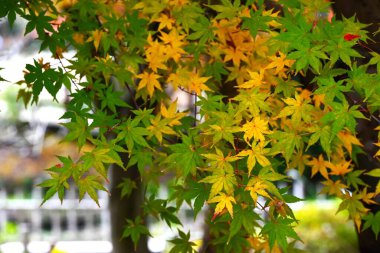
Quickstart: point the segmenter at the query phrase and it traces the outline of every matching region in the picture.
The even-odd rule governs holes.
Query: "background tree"
[[[122,222],[120,214],[125,213],[129,216],[121,236],[130,240],[126,245],[133,246],[136,251],[143,252],[145,243],[137,243],[149,233],[145,221],[148,215],[166,222],[169,226],[181,223],[176,214],[184,202],[194,209],[195,217],[207,203],[212,211],[207,217],[209,240],[203,250],[220,252],[246,252],[250,249],[269,252],[291,251],[295,244],[286,242],[300,239],[293,229],[297,222],[289,205],[300,200],[288,193],[288,188],[280,188],[276,183],[289,181],[285,171],[292,168],[309,177],[319,174],[323,179],[323,193],[341,198],[339,211],[347,210],[359,231],[370,231],[378,237],[380,213],[371,211],[363,204],[375,204],[380,191],[378,167],[368,171],[355,168],[359,153],[366,150],[363,144],[374,146],[357,138],[357,119],[378,121],[380,54],[366,45],[372,35],[353,17],[339,20],[327,15],[331,4],[326,0],[276,1],[267,4],[262,0],[209,2],[208,4],[185,0],[139,1],[109,1],[105,0],[55,1],[6,0],[0,8],[0,17],[7,17],[12,25],[17,15],[27,20],[26,33],[35,30],[41,43],[41,50],[49,50],[55,58],[61,61],[70,49],[77,53],[67,66],[52,66],[44,58],[27,65],[19,96],[25,104],[36,103],[41,92],[45,88],[54,99],[59,89],[65,87],[70,93],[64,125],[68,130],[66,141],[75,141],[80,149],[87,141],[95,147],[76,160],[69,157],[58,157],[60,163],[47,170],[51,177],[39,186],[48,188],[44,202],[57,193],[61,199],[70,179],[78,185],[80,198],[87,194],[97,203],[96,190],[107,190],[104,186],[108,181],[108,168],[110,164],[113,183],[111,206],[114,227]],[[190,241],[190,232],[179,230],[179,237],[170,241],[174,244],[172,252],[193,252],[194,243]],[[161,178],[170,178],[172,191],[168,199],[159,199],[151,187],[160,187]],[[196,104],[183,111],[178,110],[180,100],[173,98],[171,90],[187,94]],[[377,180],[373,188],[363,180],[365,174]],[[361,60],[363,47],[370,58],[369,62]],[[115,246],[115,252],[131,251]],[[370,156],[378,162],[379,151]],[[133,201],[124,201],[122,196],[129,196]],[[121,194],[115,193],[115,186],[121,188]],[[120,208],[119,196],[126,207]],[[120,236],[116,233],[114,239],[115,245]]]

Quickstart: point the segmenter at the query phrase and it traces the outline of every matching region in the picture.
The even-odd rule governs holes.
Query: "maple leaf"
[[[257,177],[253,177],[255,178],[250,179],[246,187],[245,186],[245,191],[249,191],[250,193],[250,195],[254,202],[255,207],[257,202],[259,195],[260,195],[269,199],[271,199],[271,197],[266,190],[270,189],[269,188],[269,185],[263,180],[262,180]]]
[[[290,162],[288,166],[288,168],[294,168],[298,169],[298,170],[301,175],[304,173],[305,167],[305,166],[309,160],[310,156],[311,155],[306,155],[301,151],[299,151],[294,154],[296,155],[293,155]]]
[[[161,31],[161,36],[158,37],[164,42],[162,43],[166,44],[165,51],[165,55],[166,59],[172,58],[175,62],[179,62],[180,58],[186,53],[182,47],[185,45],[185,42],[181,40],[183,40],[185,36],[183,35],[179,35],[177,30],[173,29],[168,33]]]
[[[190,73],[190,79],[187,84],[187,87],[190,92],[194,92],[198,95],[200,95],[202,91],[211,91],[211,89],[204,83],[212,77],[201,77],[196,73]]]
[[[99,30],[95,30],[94,32],[93,30],[91,37],[86,41],[88,42],[93,41],[94,46],[96,51],[98,51],[99,46],[104,33],[103,31]]]
[[[155,88],[156,88],[162,91],[162,88],[160,83],[157,79],[161,77],[161,76],[154,73],[149,73],[145,71],[143,73],[136,76],[137,78],[141,79],[138,85],[137,90],[140,90],[146,87],[148,91],[148,93],[152,98]]]
[[[242,49],[237,47],[228,47],[222,50],[225,52],[224,62],[229,62],[231,59],[234,65],[239,67],[241,61],[248,62],[248,57],[247,57]]]
[[[253,118],[259,116],[261,111],[269,112],[271,110],[266,101],[269,95],[262,92],[261,93],[258,87],[247,91],[242,92],[232,99],[239,102],[237,103],[238,109],[236,115],[249,112]]]
[[[222,170],[218,169],[220,170],[214,170],[213,174],[211,176],[207,176],[198,182],[213,184],[212,185],[210,193],[210,198],[214,197],[215,196],[223,190],[225,190],[227,194],[231,194],[234,190],[234,185],[237,185],[237,181],[235,175],[231,173],[227,173]]]
[[[261,145],[256,144],[258,143],[253,143],[250,150],[244,150],[240,152],[239,152],[238,156],[248,156],[247,163],[248,172],[248,176],[250,176],[252,170],[256,164],[257,161],[262,167],[268,166],[271,164],[267,157],[265,155],[269,153],[269,149],[263,147],[268,143]]]
[[[169,122],[169,120],[161,119],[161,115],[160,114],[155,117],[155,118],[150,120],[151,124],[151,125],[147,127],[147,131],[148,129],[157,139],[161,144],[163,138],[163,134],[173,135],[177,135],[177,134],[172,128],[168,126]]]
[[[353,135],[348,131],[344,130],[338,133],[338,137],[339,139],[350,154],[352,153],[352,144],[357,145],[362,147],[363,146],[359,140]]]
[[[263,81],[264,75],[264,69],[260,69],[260,71],[259,72],[255,72],[248,70],[247,70],[250,76],[250,80],[247,81],[242,84],[238,85],[239,88],[249,89],[252,88],[259,86],[260,86],[266,82]]]
[[[285,73],[286,68],[284,67],[291,67],[295,61],[293,60],[286,59],[286,55],[281,52],[278,52],[278,56],[275,55],[268,58],[272,61],[272,62],[265,67],[265,69],[270,69],[275,68],[275,70],[274,74],[278,75],[283,78],[286,78],[287,76]]]
[[[294,221],[290,219],[280,217],[275,221],[271,221],[265,224],[261,232],[263,234],[268,234],[270,247],[270,251],[271,253],[275,245],[277,242],[279,246],[286,251],[288,244],[287,238],[289,237],[297,240],[301,240],[291,225]]]
[[[367,230],[370,226],[371,228],[374,233],[376,237],[376,239],[378,239],[378,235],[380,231],[380,211],[377,211],[376,214],[370,212],[366,215],[362,217],[365,222],[363,226],[363,230]]]
[[[310,99],[305,99],[296,93],[294,98],[286,98],[282,100],[289,106],[287,106],[281,110],[279,114],[276,118],[280,118],[288,116],[291,116],[291,120],[294,126],[300,125],[301,119],[305,121],[306,122],[310,122],[311,120],[311,113],[314,109],[314,108],[310,103],[309,105]]]
[[[272,133],[268,128],[268,121],[263,120],[259,117],[253,117],[255,118],[251,121],[246,123],[242,126],[242,130],[244,133],[244,139],[248,144],[252,137],[253,137],[255,141],[265,141],[265,137],[264,134],[268,134]]]
[[[171,30],[173,26],[174,23],[175,25],[175,19],[165,14],[161,13],[159,18],[157,18],[152,21],[157,22],[159,22],[160,23],[158,29],[160,31],[165,28],[168,28],[166,29]]]
[[[343,193],[342,191],[347,188],[348,188],[348,186],[342,183],[341,180],[334,181],[329,179],[326,181],[322,182],[322,183],[324,186],[321,191],[320,194],[325,193],[339,197],[343,195]]]
[[[330,164],[330,167],[329,167],[331,170],[330,174],[333,175],[344,175],[351,171],[352,169],[351,167],[350,169],[351,161],[344,161],[337,164]]]
[[[328,174],[327,168],[331,168],[332,166],[333,165],[329,162],[324,160],[323,156],[321,153],[318,158],[318,159],[314,157],[310,161],[306,162],[307,165],[312,167],[312,178],[318,171],[324,178],[329,179]]]
[[[369,209],[365,208],[363,204],[360,200],[361,200],[360,195],[346,191],[342,198],[344,199],[340,204],[337,213],[338,213],[344,210],[348,210],[350,217],[354,222],[356,226],[358,231],[360,231],[361,221],[362,217],[368,213]]]
[[[222,151],[217,148],[216,149],[216,154],[208,153],[210,154],[205,154],[201,155],[211,160],[210,163],[211,166],[215,166],[215,169],[222,171],[225,171],[229,173],[233,173],[233,168],[230,162],[236,161],[242,158],[235,156],[231,156],[229,155],[225,157]]]
[[[226,208],[229,213],[233,219],[233,207],[232,203],[235,203],[236,205],[236,201],[234,197],[230,195],[226,195],[225,193],[221,192],[220,191],[219,195],[214,197],[209,200],[208,199],[208,203],[218,203],[216,206],[214,214],[214,216],[218,215]]]
[[[177,103],[178,99],[175,100],[175,101],[170,104],[168,108],[165,107],[164,103],[161,103],[161,115],[165,118],[170,119],[170,122],[167,124],[170,126],[181,125],[180,119],[181,119],[188,114],[183,112],[182,113],[178,112],[177,111]]]

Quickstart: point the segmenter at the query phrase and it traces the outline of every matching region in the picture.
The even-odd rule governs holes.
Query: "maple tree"
[[[76,142],[80,150],[87,142],[94,147],[75,160],[69,157],[59,157],[60,163],[47,170],[51,177],[39,186],[47,188],[44,202],[57,193],[61,200],[72,179],[78,187],[80,199],[87,194],[97,203],[96,190],[106,190],[109,166],[114,163],[127,171],[136,166],[143,189],[152,184],[160,188],[160,177],[172,177],[173,192],[168,199],[159,199],[155,193],[146,193],[140,215],[127,220],[122,237],[131,238],[136,248],[139,238],[150,234],[145,222],[149,215],[166,222],[169,226],[181,223],[176,214],[184,202],[193,208],[196,217],[207,204],[213,212],[207,217],[210,228],[211,244],[220,252],[247,252],[250,248],[258,252],[285,252],[295,246],[288,241],[303,239],[292,229],[298,224],[289,204],[300,200],[276,183],[289,180],[286,170],[294,169],[307,176],[322,175],[323,193],[342,199],[338,211],[347,210],[358,231],[371,229],[378,236],[380,216],[365,206],[375,203],[380,191],[380,183],[373,189],[360,178],[365,175],[378,180],[380,168],[364,172],[355,168],[355,160],[364,145],[357,136],[357,119],[379,121],[380,96],[379,53],[364,46],[370,60],[363,62],[362,47],[371,38],[365,27],[353,17],[337,20],[333,17],[325,18],[319,13],[329,13],[330,3],[324,0],[274,1],[280,9],[270,9],[263,0],[234,1],[222,0],[214,4],[185,0],[136,1],[76,0],[5,0],[0,8],[0,17],[7,17],[12,26],[17,16],[27,21],[25,34],[36,31],[41,50],[49,50],[61,63],[69,51],[76,52],[66,65],[52,66],[42,58],[26,66],[24,80],[20,82],[19,98],[27,105],[39,102],[39,96],[44,88],[55,99],[59,89],[67,89],[69,94],[63,126],[69,131],[64,140]],[[171,252],[195,252],[195,245],[190,239],[190,232],[179,231],[179,237],[170,241],[174,246]],[[127,196],[139,186],[127,177],[119,186]],[[180,110],[180,98],[173,97],[173,91],[195,102]],[[371,155],[378,163],[380,155],[379,151]],[[380,145],[378,139],[369,145]],[[303,77],[314,75],[313,81]],[[259,216],[257,212],[266,212],[266,216]]]

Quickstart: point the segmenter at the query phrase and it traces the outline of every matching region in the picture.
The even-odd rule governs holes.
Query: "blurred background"
[[[17,22],[11,30],[8,23],[3,20],[0,24],[0,60],[1,76],[9,82],[0,82],[0,249],[1,253],[20,253],[24,252],[35,253],[58,252],[77,253],[82,252],[101,253],[112,252],[110,216],[108,194],[99,193],[100,208],[90,198],[85,198],[79,203],[77,190],[72,186],[61,204],[57,196],[41,206],[44,190],[35,186],[46,177],[44,170],[57,163],[56,155],[69,155],[74,158],[78,155],[75,145],[60,142],[65,133],[65,129],[58,124],[63,122],[59,118],[64,112],[63,102],[66,96],[64,91],[56,97],[62,104],[53,102],[49,95],[40,95],[41,101],[38,106],[31,106],[26,111],[21,100],[16,103],[19,87],[15,83],[22,79],[25,65],[40,57],[49,58],[45,53],[35,54],[39,47],[32,34],[24,38],[23,28],[25,24]],[[301,221],[296,230],[305,243],[301,246],[306,252],[325,253],[341,252],[350,253],[358,252],[357,238],[353,224],[347,221],[347,214],[343,213],[336,214],[340,202],[321,196],[316,197],[322,186],[317,183],[308,181],[294,170],[288,173],[294,180],[292,187],[293,194],[300,198],[306,198],[304,202],[294,205],[295,216]],[[152,222],[149,223],[153,237],[148,239],[148,249],[152,252],[168,252],[171,246],[166,240],[173,238],[177,232],[175,227],[169,228],[163,223]],[[184,231],[191,229],[192,238],[200,243],[203,235],[202,213],[194,223],[191,211],[188,207],[184,207],[180,219],[184,221]],[[159,190],[163,198],[168,194],[165,186]]]

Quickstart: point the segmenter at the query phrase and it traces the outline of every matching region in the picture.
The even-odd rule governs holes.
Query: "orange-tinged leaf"
[[[333,175],[344,175],[351,171],[352,169],[351,167],[350,169],[351,161],[344,161],[337,164],[330,164],[329,169],[330,167],[331,171],[330,174]]]
[[[324,160],[323,156],[321,153],[318,158],[318,159],[314,157],[309,161],[305,163],[312,168],[312,178],[318,171],[324,178],[329,179],[328,174],[327,168],[329,167],[329,168],[333,165],[329,162]]]
[[[136,76],[137,78],[141,79],[138,85],[137,90],[142,90],[140,89],[146,88],[148,92],[148,93],[152,98],[155,88],[156,88],[162,91],[161,85],[159,81],[157,79],[161,77],[161,76],[154,73],[150,73],[145,71],[143,73]]]
[[[166,29],[171,30],[173,26],[174,22],[175,24],[175,19],[166,15],[166,14],[161,13],[159,18],[152,20],[160,23],[158,29],[160,31],[165,28],[168,28]]]
[[[341,141],[343,146],[346,148],[350,155],[352,152],[352,145],[355,144],[353,145],[363,146],[359,140],[353,135],[348,131],[344,130],[338,133],[338,137],[340,141]]]
[[[198,95],[200,95],[202,91],[211,91],[211,90],[205,83],[212,77],[201,77],[196,73],[191,73],[190,75],[190,79],[188,82],[187,87],[190,92],[194,92]]]
[[[88,41],[93,41],[94,46],[96,51],[98,51],[98,50],[100,43],[101,40],[103,35],[103,31],[99,30],[94,30],[96,31],[93,31],[91,36]]]
[[[248,62],[248,58],[240,48],[230,47],[228,47],[224,49],[225,54],[224,61],[225,62],[227,62],[231,60],[235,66],[240,66],[240,63],[241,61]]]
[[[265,69],[271,69],[275,68],[275,74],[278,75],[283,78],[285,78],[287,77],[286,73],[285,75],[286,67],[291,67],[295,61],[293,60],[286,59],[286,55],[281,52],[277,52],[279,56],[272,56],[268,58],[272,61],[272,62],[265,67]]]
[[[219,214],[226,208],[229,213],[233,219],[233,205],[231,204],[235,203],[236,205],[236,201],[234,197],[230,195],[226,195],[225,193],[221,192],[220,191],[219,195],[212,198],[207,202],[210,203],[217,203],[215,210],[215,215],[217,215]]]
[[[255,141],[265,141],[265,137],[264,134],[270,134],[271,132],[268,128],[268,121],[263,120],[259,117],[255,117],[252,121],[246,123],[242,126],[242,130],[244,133],[244,139],[248,144],[252,137],[253,137]]]
[[[347,188],[348,188],[348,186],[344,184],[339,180],[336,181],[328,180],[321,183],[325,186],[324,187],[320,193],[325,193],[330,195],[334,195],[338,197],[342,196],[343,194],[343,192],[342,191]]]

